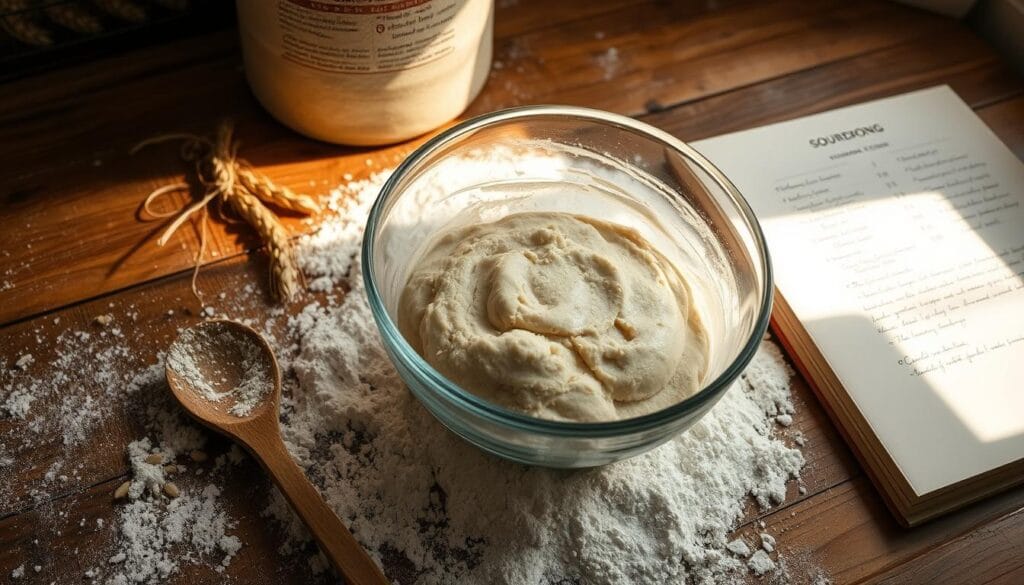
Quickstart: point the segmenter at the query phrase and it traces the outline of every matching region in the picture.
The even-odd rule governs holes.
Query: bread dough
[[[690,288],[672,264],[633,229],[584,216],[550,211],[509,215],[496,222],[451,229],[428,247],[405,285],[399,306],[399,328],[411,345],[431,365],[462,388],[496,404],[547,420],[606,421],[653,412],[696,393],[707,370],[709,346],[706,332],[692,302]]]

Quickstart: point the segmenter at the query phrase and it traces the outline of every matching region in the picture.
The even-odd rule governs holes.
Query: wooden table
[[[156,186],[181,179],[182,167],[168,148],[127,155],[138,140],[167,131],[209,132],[224,116],[236,119],[245,157],[279,183],[315,193],[397,163],[416,143],[372,150],[338,147],[308,140],[279,125],[256,105],[244,82],[235,30],[226,30],[0,85],[0,283],[0,356],[8,366],[28,350],[43,364],[54,357],[54,339],[65,328],[87,329],[95,315],[134,307],[139,365],[150,362],[178,327],[195,321],[199,305],[189,292],[190,267],[197,244],[194,230],[181,230],[173,245],[160,250],[153,242],[158,225],[136,221],[140,197]],[[1024,157],[1024,81],[962,23],[888,2],[788,1],[651,2],[638,0],[533,2],[500,1],[496,19],[496,66],[487,86],[466,115],[524,103],[567,103],[601,108],[637,117],[688,141],[938,84],[949,84],[1020,157]],[[803,495],[792,484],[786,502],[765,514],[752,507],[737,533],[754,535],[758,519],[768,524],[798,581],[819,566],[837,583],[1024,583],[1024,487],[910,531],[898,527],[803,381],[795,380],[796,427],[807,437]],[[126,410],[106,419],[85,446],[65,448],[58,436],[38,442],[33,449],[14,453],[16,463],[0,469],[0,581],[21,563],[43,569],[26,575],[25,583],[77,583],[113,540],[111,492],[127,475],[123,446],[141,435],[140,423]],[[304,583],[310,580],[303,563],[278,558],[279,533],[259,519],[268,485],[251,461],[230,474],[228,504],[245,546],[230,566],[227,575],[245,583]],[[199,284],[208,295],[250,282],[263,287],[265,262],[247,231],[217,226],[209,244],[215,260],[203,271]],[[68,480],[34,497],[52,461],[77,462]],[[174,583],[219,583],[222,577],[206,568],[178,573]],[[25,422],[0,418],[0,437],[17,436]],[[105,529],[78,525],[82,517],[106,519]],[[292,220],[295,233],[310,228]]]

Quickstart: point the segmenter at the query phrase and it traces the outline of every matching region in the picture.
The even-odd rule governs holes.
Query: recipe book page
[[[915,492],[921,495],[1024,457],[1024,166],[952,90],[943,86],[692,143],[732,180],[754,209],[767,238],[778,288]]]

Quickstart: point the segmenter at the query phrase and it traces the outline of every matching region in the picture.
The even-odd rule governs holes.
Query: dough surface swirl
[[[709,347],[707,334],[694,307],[689,286],[677,270],[634,229],[584,216],[550,211],[513,214],[493,223],[456,228],[440,236],[421,257],[404,288],[399,306],[399,328],[415,350],[437,370],[463,388],[501,406],[545,419],[595,422],[627,418],[658,410],[696,393],[707,370]]]

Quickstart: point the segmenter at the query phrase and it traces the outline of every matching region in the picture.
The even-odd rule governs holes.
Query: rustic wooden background
[[[357,178],[396,164],[417,142],[380,149],[352,149],[314,142],[285,129],[259,108],[245,85],[235,31],[225,30],[0,85],[0,275],[13,286],[0,291],[0,358],[11,364],[29,348],[41,366],[54,357],[53,341],[64,328],[86,329],[95,315],[132,308],[138,312],[138,363],[149,363],[179,327],[195,321],[199,306],[189,292],[190,267],[197,244],[194,230],[180,230],[175,245],[159,250],[152,241],[159,224],[138,222],[135,213],[141,195],[160,185],[181,179],[182,166],[166,149],[128,156],[130,147],[143,138],[171,130],[209,132],[222,117],[236,119],[245,157],[276,181],[306,192],[323,193],[349,173]],[[938,84],[949,84],[1019,157],[1024,158],[1024,81],[963,23],[892,3],[785,0],[685,2],[630,0],[498,1],[494,68],[486,89],[466,115],[522,104],[567,102],[632,115],[689,141]],[[807,437],[803,496],[794,483],[784,504],[764,514],[752,506],[737,534],[755,535],[762,520],[777,540],[798,581],[820,566],[836,583],[1024,583],[1024,489],[1017,489],[911,531],[898,527],[805,384],[797,379],[795,428]],[[129,413],[115,413],[85,446],[67,449],[56,436],[16,455],[16,465],[0,469],[0,581],[21,564],[42,566],[39,575],[29,570],[25,583],[75,583],[113,543],[111,492],[128,475],[122,448],[143,431]],[[225,576],[244,583],[308,583],[305,563],[278,557],[279,533],[259,518],[268,485],[251,461],[230,475],[228,505],[245,545]],[[209,247],[215,257],[199,279],[208,295],[250,283],[263,287],[264,260],[247,232],[215,226]],[[71,460],[78,471],[40,501],[34,494],[51,462]],[[220,582],[223,577],[203,567],[176,574],[173,583]],[[21,421],[0,418],[0,435],[18,434]],[[613,67],[599,58],[612,48],[618,53]],[[294,220],[288,224],[297,233],[310,228]],[[97,529],[94,518],[104,519],[108,529]]]

